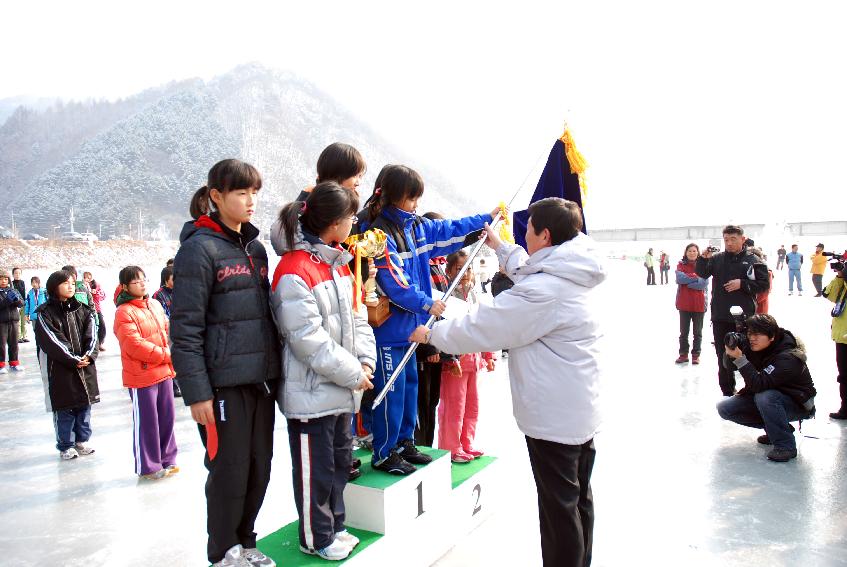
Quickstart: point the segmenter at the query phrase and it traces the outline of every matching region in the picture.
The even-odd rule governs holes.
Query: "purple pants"
[[[151,386],[142,388],[129,388],[133,411],[133,450],[136,474],[143,475],[154,473],[175,463],[177,448],[174,435],[174,425],[175,415],[173,389],[171,378]]]

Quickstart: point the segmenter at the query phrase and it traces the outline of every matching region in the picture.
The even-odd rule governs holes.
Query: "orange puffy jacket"
[[[168,339],[169,324],[161,304],[153,299],[135,299],[119,305],[115,315],[114,332],[119,341],[123,371],[123,386],[130,388],[140,388],[150,386],[175,376]]]

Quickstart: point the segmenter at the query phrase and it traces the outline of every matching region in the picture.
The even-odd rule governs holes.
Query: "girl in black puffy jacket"
[[[98,352],[96,311],[75,299],[75,275],[69,272],[61,270],[51,274],[46,283],[48,302],[38,307],[35,331],[38,346],[41,372],[45,386],[47,411],[53,412],[57,444],[62,459],[68,460],[93,453],[93,449],[85,445],[92,433],[90,423],[91,405],[100,401],[95,362]]]
[[[208,523],[208,559],[215,565],[236,565],[245,562],[266,566],[274,563],[256,549],[256,535],[253,528],[270,479],[276,387],[280,377],[280,347],[269,306],[268,260],[264,247],[258,240],[259,230],[249,222],[255,212],[262,181],[255,167],[235,159],[227,159],[211,167],[207,184],[195,193],[190,207],[193,220],[186,223],[180,237],[181,245],[174,262],[174,293],[171,320],[172,359],[183,398],[199,428],[206,451],[205,463],[209,473],[206,485]]]

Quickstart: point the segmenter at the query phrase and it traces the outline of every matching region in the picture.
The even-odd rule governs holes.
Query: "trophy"
[[[356,261],[354,297],[354,306],[357,310],[361,308],[362,285],[361,268],[361,258],[367,258],[369,269],[373,264],[375,259],[385,255],[387,235],[379,229],[372,229],[363,233],[349,236],[345,242],[350,252],[354,254]],[[364,283],[364,289],[365,293],[364,304],[367,308],[369,324],[376,327],[380,326],[390,315],[388,298],[377,294],[375,279],[369,277]]]

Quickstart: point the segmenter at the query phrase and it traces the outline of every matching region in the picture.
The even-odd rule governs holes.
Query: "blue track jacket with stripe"
[[[433,303],[429,264],[430,258],[446,255],[461,248],[467,235],[482,228],[493,220],[490,214],[474,215],[455,220],[430,220],[389,205],[372,223],[368,223],[361,229],[379,228],[388,235],[386,252],[390,255],[394,267],[400,267],[409,287],[404,287],[396,269],[392,268],[393,274],[388,269],[386,256],[375,260],[378,270],[376,279],[379,293],[388,297],[391,303],[391,316],[380,326],[373,329],[378,346],[404,346],[409,344],[408,338],[416,327],[425,323],[429,316],[428,309]]]

